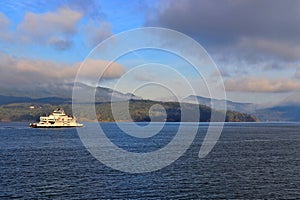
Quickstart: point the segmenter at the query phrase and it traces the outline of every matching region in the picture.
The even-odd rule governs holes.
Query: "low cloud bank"
[[[123,65],[116,63],[110,63],[109,61],[92,59],[88,59],[83,63],[75,63],[70,65],[61,63],[57,63],[50,61],[29,59],[14,57],[0,52],[0,87],[2,88],[2,92],[10,89],[23,88],[30,88],[45,87],[45,89],[51,85],[63,85],[74,82],[75,77],[78,70],[81,64],[87,65],[86,70],[82,73],[83,77],[87,80],[90,78],[99,78],[95,76],[95,71],[99,71],[104,74],[102,78],[109,79],[119,78],[121,76],[125,73],[125,68]]]

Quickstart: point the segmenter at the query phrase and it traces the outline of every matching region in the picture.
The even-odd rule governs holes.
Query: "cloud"
[[[53,45],[57,49],[63,50],[68,49],[65,47],[71,47],[70,38],[78,31],[77,28],[79,22],[82,18],[82,14],[78,11],[74,11],[66,7],[61,7],[55,12],[37,13],[27,12],[24,17],[23,21],[19,24],[17,28],[18,34],[22,36],[23,41],[30,42],[36,42],[40,44]]]
[[[77,71],[79,66],[84,65],[85,67],[85,71],[81,71],[81,74],[82,76],[87,78],[91,77],[95,77],[98,73],[99,71],[102,75],[103,73],[103,78],[118,78],[122,76],[125,72],[125,68],[122,65],[115,62],[111,63],[110,61],[100,60],[93,59],[89,58],[83,63],[77,63],[76,66],[76,71]]]
[[[54,33],[59,32],[66,34],[73,34],[76,30],[76,26],[79,20],[81,19],[82,15],[81,13],[71,10],[67,8],[61,8],[54,12],[50,12],[39,14],[29,12],[25,14],[23,22],[17,27],[26,33],[28,33],[33,36],[42,37],[47,36]]]
[[[281,70],[296,69],[300,67],[300,65],[297,63],[292,63],[294,62],[289,63],[281,62],[269,62],[271,63],[266,63],[263,67],[264,70]]]
[[[94,47],[102,41],[112,35],[112,25],[105,20],[106,16],[104,12],[102,11],[101,7],[101,3],[98,2],[100,1],[90,0],[67,0],[62,2],[61,1],[60,6],[64,6],[74,11],[81,13],[84,18],[88,20],[84,21],[84,23],[86,23],[80,26],[81,31],[78,33],[83,34],[85,42],[88,46],[93,47]]]
[[[7,16],[0,12],[0,40],[9,41],[10,41],[12,37],[11,38],[11,33],[9,29],[11,24],[11,22],[7,17]]]
[[[107,22],[97,20],[95,21],[89,20],[87,24],[84,26],[83,31],[84,31],[83,34],[85,35],[86,41],[88,45],[94,47],[100,43],[102,41],[113,35],[112,30],[111,24]]]
[[[0,30],[7,28],[10,24],[10,21],[4,14],[0,12]]]
[[[296,61],[300,59],[300,47],[299,43],[293,43],[293,41],[276,41],[267,39],[257,38],[243,38],[239,41],[238,46],[245,50],[249,49],[253,50],[252,54],[256,53],[255,54],[263,53],[263,55],[266,55],[271,56],[275,58],[280,58],[287,61]]]
[[[271,79],[265,78],[249,77],[245,77],[243,78],[231,78],[226,80],[225,83],[225,87],[227,91],[248,92],[263,92],[267,93],[276,92],[287,92],[300,91],[300,80],[295,79],[283,78],[275,78]]]
[[[201,1],[195,0],[179,0],[177,1],[162,1],[157,10],[153,10],[153,12],[146,22],[146,25],[166,27],[180,31],[193,37],[211,51],[216,51],[220,53],[231,51],[240,59],[242,57],[246,60],[250,61],[260,58],[266,59],[270,55],[272,60],[275,57],[279,59],[284,59],[289,61],[300,60],[300,55],[299,51],[300,47],[300,31],[299,27],[300,21],[300,11],[299,13],[300,2],[291,0],[283,1],[264,0],[258,1],[243,0],[239,1],[225,0],[226,1],[208,0]]]
[[[219,77],[220,76],[224,78],[225,77],[231,77],[231,74],[226,70],[222,68],[219,68],[219,69],[212,72],[211,76],[214,77]]]
[[[101,9],[101,5],[99,5],[99,1],[89,0],[67,0],[67,4],[71,9],[76,10],[93,20],[99,20],[105,18],[105,14],[103,13]],[[66,2],[61,1],[64,3]]]
[[[75,41],[75,36],[79,36],[82,34],[86,44],[93,47],[112,35],[112,29],[111,24],[103,20],[104,15],[96,2],[89,0],[87,1],[78,0],[65,2],[65,5],[59,3],[57,10],[43,13],[26,12],[23,19],[18,25],[14,33],[9,33],[5,30],[5,34],[0,32],[0,37],[3,38],[10,35],[17,41],[24,44],[36,44],[44,46],[50,46],[59,51],[65,51],[71,49],[79,40]],[[9,20],[6,16],[0,13],[0,28],[8,25]]]
[[[300,79],[300,68],[296,69],[295,76],[294,74],[295,78],[296,78]]]
[[[280,102],[279,101],[279,105],[289,105],[293,104],[292,105],[294,104],[299,105],[300,103],[300,93],[298,92],[296,92],[290,95]]]
[[[29,59],[23,58],[14,57],[0,52],[0,86],[5,88],[14,86],[15,87],[26,87],[29,85],[34,87],[40,84],[57,84],[74,82],[75,76],[79,68],[82,63],[67,64],[61,63],[57,63],[50,61]],[[104,73],[105,68],[110,62],[102,60],[87,59],[84,64],[88,66],[87,70],[83,74],[86,79],[95,78],[96,74],[98,74],[94,71],[99,70],[104,72],[103,77],[107,79],[116,78],[122,76],[125,71],[125,67],[117,63],[112,63]]]
[[[101,3],[98,2],[100,1],[90,0],[67,0],[67,5],[70,9],[78,11],[83,14],[83,16],[87,19],[88,19],[86,23],[81,27],[82,31],[80,32],[84,35],[86,44],[89,46],[93,47],[95,46],[105,39],[106,39],[112,35],[112,25],[105,20],[106,16],[104,12],[102,11],[101,7]]]
[[[59,82],[66,81],[70,81],[74,73],[68,65],[64,64],[55,63],[50,61],[37,60],[15,57],[2,53],[0,55],[0,68],[1,72],[0,77],[0,85],[5,86],[13,86],[32,85],[42,83],[49,83],[59,81]]]
[[[54,48],[58,50],[63,50],[61,51],[71,49],[72,45],[73,47],[73,42],[71,40],[65,39],[51,38],[53,39],[49,39],[49,44],[53,46]]]

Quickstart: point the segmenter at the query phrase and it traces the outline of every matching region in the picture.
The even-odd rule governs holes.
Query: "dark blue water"
[[[148,199],[219,199],[223,198],[236,199],[256,199],[260,198],[275,199],[295,199],[300,197],[300,124],[292,123],[230,123],[226,124],[219,141],[210,154],[202,160],[197,157],[202,140],[207,128],[207,124],[201,125],[196,138],[191,146],[183,156],[171,165],[158,171],[144,174],[130,174],[114,170],[104,165],[90,155],[81,142],[75,129],[29,129],[25,123],[0,123],[0,199],[22,198],[51,199]],[[178,124],[167,124],[161,134],[148,141],[140,140],[134,140],[119,132],[114,123],[102,124],[108,132],[110,139],[120,146],[136,152],[140,148],[144,152],[152,151],[168,143],[173,136]],[[187,127],[194,124],[186,124]]]

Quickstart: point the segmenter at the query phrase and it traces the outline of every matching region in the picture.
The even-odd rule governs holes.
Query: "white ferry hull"
[[[83,124],[69,125],[62,125],[48,124],[48,125],[36,123],[30,123],[29,127],[30,126],[32,128],[70,128],[79,127],[83,127]]]
[[[62,109],[58,109],[48,116],[41,116],[40,118],[40,122],[38,123],[30,123],[29,126],[33,128],[66,128],[77,127],[81,127],[84,125],[76,122],[76,118],[70,115],[66,115]]]

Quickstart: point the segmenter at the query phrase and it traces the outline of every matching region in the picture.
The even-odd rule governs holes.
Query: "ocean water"
[[[78,135],[75,128],[67,129],[30,129],[26,123],[0,123],[0,199],[10,199],[14,198],[27,199],[33,198],[40,199],[220,199],[224,198],[231,199],[300,199],[300,123],[226,123],[222,133],[220,139],[209,155],[202,159],[197,158],[202,141],[209,124],[201,124],[194,142],[181,158],[170,165],[158,171],[139,174],[131,174],[115,170],[106,166],[93,157],[85,148]],[[179,125],[175,123],[166,123],[160,134],[150,139],[136,140],[121,132],[114,123],[104,123],[100,125],[106,130],[110,139],[120,147],[133,152],[149,152],[161,148],[171,140]],[[186,123],[185,126],[194,126],[194,123]],[[92,124],[87,123],[83,129],[88,127]]]

